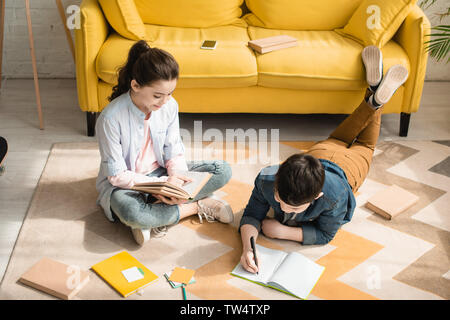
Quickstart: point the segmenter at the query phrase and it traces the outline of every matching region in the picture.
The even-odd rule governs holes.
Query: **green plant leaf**
[[[450,25],[440,25],[431,28],[432,32],[437,30],[437,32],[427,35],[430,39],[424,43],[427,45],[426,51],[427,50],[432,58],[434,58],[438,62],[448,56],[450,49]],[[448,58],[446,63],[448,63],[450,57]]]

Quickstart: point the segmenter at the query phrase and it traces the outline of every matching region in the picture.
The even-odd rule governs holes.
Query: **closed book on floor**
[[[118,292],[124,297],[126,297],[135,292],[146,287],[158,278],[156,274],[155,274],[147,268],[135,258],[125,251],[123,251],[115,255],[92,266],[91,268],[102,278]],[[140,270],[138,272],[142,275],[130,280],[131,276],[127,276],[128,274],[132,274],[133,269]]]
[[[23,274],[19,280],[19,282],[59,298],[67,300],[72,299],[89,281],[89,272],[81,270],[76,266],[70,266],[66,264],[44,257]]]
[[[279,35],[277,36],[269,37],[252,40],[248,42],[249,47],[262,54],[276,50],[297,46],[297,39],[293,37],[286,35]]]
[[[259,274],[254,274],[245,270],[240,263],[235,267],[230,274],[260,285],[272,288],[301,299],[306,299],[309,295],[321,276],[325,268],[297,252],[292,252],[288,253],[280,250],[276,250],[256,245],[256,249],[258,258]]]
[[[367,200],[366,207],[371,210],[389,220],[403,212],[416,203],[419,199],[419,197],[412,193],[395,185],[389,187],[378,192]]]

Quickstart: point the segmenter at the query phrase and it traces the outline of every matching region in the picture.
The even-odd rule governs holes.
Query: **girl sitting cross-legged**
[[[118,83],[114,88],[109,103],[101,113],[96,124],[96,132],[98,139],[101,158],[101,163],[96,185],[99,194],[98,201],[109,220],[114,221],[118,218],[121,222],[130,227],[137,243],[141,245],[150,239],[151,230],[156,234],[165,233],[166,226],[175,224],[185,217],[197,214],[209,221],[217,220],[224,223],[230,223],[234,220],[232,210],[226,202],[213,196],[213,192],[225,185],[231,177],[231,168],[226,161],[202,161],[186,162],[184,155],[184,148],[179,131],[178,104],[172,96],[176,86],[179,74],[179,67],[172,55],[161,49],[149,47],[145,41],[139,41],[131,47],[126,64],[120,69]],[[160,181],[166,181],[180,186],[190,179],[176,172],[189,171],[209,172],[213,175],[192,201],[188,201],[130,190],[136,183]]]

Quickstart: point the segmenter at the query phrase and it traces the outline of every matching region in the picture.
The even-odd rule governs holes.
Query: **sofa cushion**
[[[257,72],[256,59],[253,51],[246,46],[249,39],[246,28],[231,26],[216,27],[207,29],[170,27],[146,25],[147,34],[155,35],[156,40],[152,42],[148,41],[150,46],[163,49],[171,53],[180,65],[180,75],[178,87],[187,88],[210,88],[243,87],[256,85],[257,79]],[[96,62],[96,70],[99,78],[108,83],[114,84],[117,80],[117,69],[126,62],[129,49],[136,42],[125,38],[113,32],[100,49]],[[203,40],[217,40],[217,47],[213,50],[199,49]]]
[[[276,29],[295,30],[330,30],[343,27],[348,21],[362,0],[322,0],[318,1],[306,0],[246,0],[246,4],[251,12],[244,17],[248,24],[254,26]]]
[[[241,6],[244,0],[175,0],[134,0],[137,8],[145,24],[150,24],[167,26],[203,28],[218,26],[231,25],[246,26],[245,20],[240,19],[242,12]]]
[[[333,31],[299,31],[277,30],[254,27],[249,27],[250,38],[255,39],[284,34],[294,37],[298,39],[298,46],[270,52],[265,54],[257,54],[258,74],[258,85],[266,87],[311,90],[360,90],[366,87],[364,66],[361,59],[362,45]],[[382,50],[383,54],[384,70],[395,64],[402,64],[409,70],[410,66],[408,57],[403,49],[396,43],[391,40]]]
[[[102,9],[109,23],[117,33],[128,39],[139,40],[145,38],[145,26],[137,10],[135,3],[131,0],[99,0]]]
[[[391,39],[398,29],[417,1],[418,0],[399,0],[395,1],[389,0],[364,0],[360,5],[343,29],[335,30],[341,34],[347,36],[359,42],[365,46],[371,45],[375,45],[381,48]]]

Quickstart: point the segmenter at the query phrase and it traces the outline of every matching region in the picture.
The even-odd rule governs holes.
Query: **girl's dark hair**
[[[179,73],[179,65],[171,54],[161,49],[155,48],[151,48],[145,40],[140,40],[133,45],[130,49],[126,64],[119,69],[118,78],[118,84],[112,88],[113,92],[107,100],[111,101],[122,94],[128,91],[131,87],[131,80],[135,80],[141,86],[151,85],[153,82],[161,80],[169,80],[178,79]]]
[[[310,155],[303,153],[292,155],[281,164],[277,173],[276,173],[274,186],[281,200],[287,204],[293,206],[299,206],[313,201],[321,192],[325,179],[325,174],[324,169],[320,161],[316,158]]]

